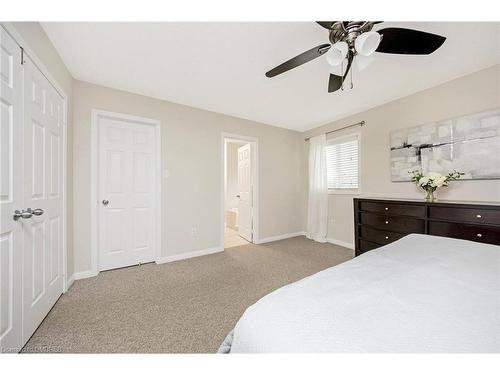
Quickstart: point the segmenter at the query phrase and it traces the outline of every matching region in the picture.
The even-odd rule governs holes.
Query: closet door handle
[[[34,208],[31,212],[32,214],[36,216],[40,216],[43,215],[44,211],[43,209],[39,208],[35,209]]]
[[[20,219],[28,219],[32,217],[33,216],[33,212],[29,207],[27,210],[19,211],[20,210],[15,210],[13,215],[13,219],[14,221],[18,221]],[[42,212],[43,214],[43,211]]]
[[[15,210],[13,215],[13,219],[14,221],[18,221],[21,218],[23,218],[22,213],[21,211],[17,210]]]

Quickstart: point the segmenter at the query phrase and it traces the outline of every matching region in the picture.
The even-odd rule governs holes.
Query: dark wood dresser
[[[462,202],[450,202],[442,201],[434,203],[429,203],[417,200],[403,200],[364,198],[354,198],[355,250],[356,256],[368,251],[395,241],[410,233],[418,233],[449,237],[500,245],[500,204],[485,204]]]

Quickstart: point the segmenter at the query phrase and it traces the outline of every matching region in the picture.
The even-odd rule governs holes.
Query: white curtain
[[[326,134],[310,138],[309,151],[309,185],[308,202],[307,237],[318,242],[326,242],[328,217],[328,197],[327,174],[326,143]]]

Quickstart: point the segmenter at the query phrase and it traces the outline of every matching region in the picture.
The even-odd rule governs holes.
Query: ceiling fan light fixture
[[[376,32],[371,28],[382,21],[354,21],[350,22],[342,21],[317,21],[319,25],[328,31],[328,37],[329,43],[322,44],[308,50],[284,62],[265,73],[266,77],[270,78],[279,75],[324,55],[329,66],[328,93],[334,92],[344,87],[344,82],[351,71],[350,81],[352,89],[352,63],[361,71],[374,61],[373,52],[402,55],[428,55],[439,49],[447,37],[416,30],[396,27],[391,27],[380,29]]]
[[[369,56],[374,53],[377,49],[380,43],[381,39],[381,35],[377,32],[373,31],[369,31],[361,34],[356,38],[355,43],[355,48],[357,53],[364,56]]]
[[[347,55],[348,50],[349,48],[347,43],[343,41],[341,41],[334,44],[333,44],[326,54],[326,58],[328,63],[332,66],[336,66],[340,65]]]
[[[344,59],[343,64],[342,63],[337,65],[329,65],[329,73],[335,75],[339,76],[343,76],[345,72],[347,64],[347,59]]]

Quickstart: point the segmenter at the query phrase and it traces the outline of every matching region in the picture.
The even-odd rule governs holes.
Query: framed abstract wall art
[[[390,148],[391,178],[392,182],[403,181],[410,181],[411,177],[410,172],[414,170],[420,170],[425,174],[432,172],[444,174],[454,170],[458,170],[466,174],[461,179],[500,179],[500,109],[496,109],[408,128],[392,131],[390,135]]]

